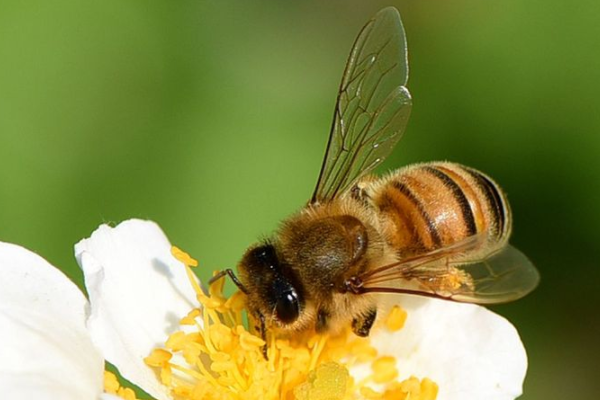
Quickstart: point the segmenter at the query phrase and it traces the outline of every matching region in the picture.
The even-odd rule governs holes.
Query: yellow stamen
[[[154,349],[150,355],[144,359],[145,363],[150,366],[157,367],[161,367],[167,363],[171,358],[172,354],[167,351],[163,349]]]
[[[398,374],[395,357],[378,354],[368,338],[358,338],[348,331],[336,336],[314,334],[291,338],[268,335],[266,342],[243,326],[246,296],[239,291],[227,299],[223,294],[224,279],[217,280],[204,292],[191,268],[198,263],[186,253],[173,247],[172,254],[186,266],[186,272],[200,305],[189,312],[179,323],[188,327],[185,331],[174,332],[166,341],[163,349],[155,349],[145,360],[148,365],[156,369],[163,383],[170,388],[173,395],[178,400],[214,399],[235,400],[240,399],[337,400],[361,398],[378,399],[434,400],[437,395],[437,385],[429,379],[419,380],[413,377],[401,382],[397,380]],[[394,307],[382,325],[392,332],[402,328],[406,319],[406,312],[398,307]],[[354,382],[349,373],[349,368],[360,363],[369,363],[373,373],[360,382]],[[373,383],[377,385],[378,391],[366,386]],[[265,347],[268,358],[264,357]]]
[[[187,253],[179,248],[175,246],[172,246],[171,251],[171,252],[174,257],[185,265],[190,267],[194,267],[198,266],[198,261],[193,258]]]
[[[420,386],[421,394],[421,399],[424,400],[435,400],[437,396],[439,388],[437,384],[428,378],[424,378],[421,382],[421,388]]]
[[[384,356],[377,359],[372,363],[371,368],[373,372],[373,380],[377,383],[383,383],[390,382],[396,379],[398,375],[398,372],[396,366],[396,358],[389,356]]]
[[[108,371],[104,371],[104,387],[106,392],[109,393],[114,394],[119,389],[120,385],[117,378],[113,373]]]
[[[109,371],[104,371],[104,389],[105,393],[113,394],[126,400],[137,400],[135,393],[131,388],[122,387],[120,384],[116,375]]]
[[[407,312],[397,305],[394,305],[390,311],[389,315],[387,317],[385,322],[386,326],[389,330],[393,332],[398,331],[402,329],[405,323],[407,316]]]

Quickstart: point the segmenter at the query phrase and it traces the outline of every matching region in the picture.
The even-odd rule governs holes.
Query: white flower
[[[170,334],[181,329],[179,320],[197,306],[196,293],[188,280],[184,266],[171,255],[171,245],[157,225],[149,221],[129,220],[113,228],[103,225],[86,239],[76,245],[76,257],[84,272],[89,304],[78,288],[61,273],[38,256],[18,246],[0,243],[0,339],[2,343],[0,373],[0,394],[7,399],[84,399],[113,398],[103,392],[103,359],[112,362],[124,377],[142,388],[158,400],[173,399],[171,392],[144,360],[154,349],[163,347]],[[507,320],[481,307],[398,295],[397,300],[408,314],[404,328],[396,332],[381,329],[373,332],[371,342],[380,354],[395,357],[400,381],[412,376],[432,379],[439,387],[438,400],[514,399],[520,395],[527,364],[525,352],[515,329]],[[370,373],[363,364],[349,369],[356,381]]]
[[[93,345],[85,326],[85,315],[87,301],[79,289],[65,276],[39,256],[16,245],[0,243],[0,349],[0,398],[14,400],[47,399],[96,399],[102,390],[104,363],[101,355]]]

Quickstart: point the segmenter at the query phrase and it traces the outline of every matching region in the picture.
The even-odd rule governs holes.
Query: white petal
[[[379,351],[381,355],[387,354],[396,356],[398,360],[397,365],[402,380],[412,375],[421,378],[428,377],[440,385],[437,400],[503,400],[514,399],[522,393],[522,384],[527,370],[527,356],[516,329],[504,318],[480,306],[406,296],[402,296],[397,302],[407,311],[408,315],[404,328],[398,332],[392,333],[382,330],[375,331],[372,336],[372,343]],[[365,370],[353,372],[364,376]]]
[[[100,399],[103,400],[124,400],[120,397],[115,395],[105,393],[100,396]]]
[[[152,349],[163,345],[169,334],[176,330],[180,318],[184,316],[196,305],[195,294],[188,281],[183,265],[171,255],[171,245],[161,229],[152,221],[128,220],[113,228],[106,225],[100,226],[89,239],[82,240],[75,247],[76,258],[83,271],[92,309],[88,325],[93,339],[102,350],[104,357],[116,366],[124,377],[139,386],[158,399],[170,399],[167,390],[160,383],[154,371],[144,364],[143,359],[149,355]]]
[[[39,256],[21,247],[0,242],[0,332],[0,342],[2,346],[0,352],[0,385],[2,397],[14,400],[37,399],[85,399],[96,400],[103,389],[103,379],[104,361],[93,345],[85,326],[85,317],[87,301],[80,290],[64,275]]]

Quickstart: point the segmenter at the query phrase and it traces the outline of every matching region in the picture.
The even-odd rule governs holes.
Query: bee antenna
[[[234,284],[245,294],[249,294],[248,290],[237,277],[232,269],[226,269],[221,271],[212,277],[209,281],[209,285],[224,277],[226,275],[228,275]]]

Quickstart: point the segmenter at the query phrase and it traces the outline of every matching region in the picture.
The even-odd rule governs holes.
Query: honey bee
[[[450,162],[432,162],[408,166],[379,177],[370,174],[390,153],[404,132],[411,109],[411,97],[407,89],[408,67],[405,35],[398,11],[391,7],[382,10],[362,28],[352,48],[339,89],[329,141],[315,191],[305,207],[285,221],[273,237],[248,249],[238,266],[239,280],[231,270],[225,270],[214,279],[228,274],[246,295],[249,314],[258,322],[256,328],[264,334],[266,329],[289,334],[313,330],[317,332],[334,332],[349,326],[357,336],[367,336],[376,318],[381,293],[398,293],[419,295],[462,302],[492,304],[517,300],[534,289],[540,279],[536,269],[522,253],[508,244],[512,221],[510,208],[505,195],[491,178],[471,168]]]

